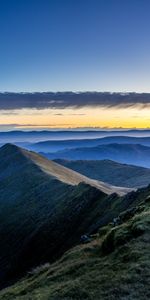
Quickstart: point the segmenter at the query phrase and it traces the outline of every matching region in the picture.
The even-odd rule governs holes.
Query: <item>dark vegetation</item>
[[[31,160],[24,156],[18,147],[10,145],[6,145],[0,149],[0,157],[1,161],[0,170],[0,234],[1,238],[0,243],[0,273],[1,283],[4,283],[14,278],[32,266],[43,262],[48,259],[52,260],[64,252],[69,247],[78,240],[80,236],[88,227],[94,216],[89,216],[88,224],[81,222],[83,211],[88,214],[91,203],[99,204],[99,199],[104,200],[107,196],[98,190],[82,183],[76,187],[65,184],[42,172]],[[77,233],[73,235],[77,223],[81,223]]]
[[[58,260],[54,263],[50,264],[48,263],[33,269],[21,280],[11,287],[0,292],[0,299],[9,300],[23,300],[34,299],[56,300],[60,299],[65,300],[82,299],[87,300],[91,300],[95,299],[100,300],[138,300],[149,300],[150,296],[150,253],[149,249],[150,239],[150,187],[140,191],[134,195],[134,209],[128,209],[120,215],[122,222],[114,227],[113,223],[110,223],[106,226],[99,229],[97,233],[91,236],[91,242],[84,244],[80,244],[68,251]]]
[[[1,287],[22,275],[28,269],[39,264],[43,263],[48,260],[53,261],[61,255],[68,249],[79,241],[81,235],[86,232],[90,232],[96,229],[99,223],[106,224],[108,220],[111,220],[115,213],[113,210],[107,213],[107,209],[111,209],[112,206],[118,205],[118,195],[109,196],[97,189],[81,182],[77,187],[67,184],[60,181],[53,176],[47,174],[39,168],[39,166],[30,159],[30,153],[27,157],[22,149],[8,143],[0,149],[0,221],[0,273]],[[60,165],[60,172],[62,167]],[[106,212],[105,216],[102,215]]]

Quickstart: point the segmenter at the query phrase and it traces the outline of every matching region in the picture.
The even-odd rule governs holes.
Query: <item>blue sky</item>
[[[61,91],[66,90],[81,91],[85,90],[108,91],[125,91],[150,92],[150,19],[149,15],[150,9],[150,0],[144,0],[48,0],[0,0],[0,91]]]

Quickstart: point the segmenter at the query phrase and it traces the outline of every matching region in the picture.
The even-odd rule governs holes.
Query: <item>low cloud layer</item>
[[[75,108],[80,108],[89,106],[92,107],[106,107],[110,108],[114,107],[119,108],[136,106],[138,105],[144,107],[150,106],[150,93],[111,93],[103,92],[105,93],[97,92],[81,92],[83,93],[63,92],[53,93],[51,92],[43,93],[0,93],[0,110],[15,110],[27,108],[40,109],[52,108],[55,109],[62,109],[74,107]]]

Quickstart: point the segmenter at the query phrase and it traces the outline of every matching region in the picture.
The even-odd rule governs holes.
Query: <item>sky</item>
[[[150,0],[144,0],[20,0],[0,0],[0,92],[30,92],[65,91],[97,91],[150,93],[150,19],[149,15],[150,9]],[[35,106],[31,108],[27,105],[19,107],[0,109],[0,125],[7,128],[44,127],[50,128],[55,127],[106,127],[110,128],[119,127],[132,128],[136,127],[143,128],[150,127],[150,99],[144,107],[138,103],[127,107],[109,106],[92,104],[79,107],[46,107],[40,108]],[[1,103],[7,100],[0,98]]]

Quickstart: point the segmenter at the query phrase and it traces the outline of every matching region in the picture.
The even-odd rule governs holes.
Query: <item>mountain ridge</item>
[[[13,153],[15,152],[18,153],[31,161],[45,173],[65,183],[73,185],[77,185],[82,182],[83,182],[90,185],[95,187],[101,190],[107,194],[112,194],[110,193],[116,192],[121,195],[131,191],[130,189],[112,186],[106,183],[95,180],[90,179],[85,176],[78,173],[74,171],[56,163],[52,161],[50,161],[36,153],[31,151],[26,150],[15,145],[11,144],[7,143],[9,144],[6,144],[0,148],[0,153],[2,152],[1,151]]]
[[[121,163],[106,159],[107,160],[70,160],[56,159],[54,161],[65,166],[78,172],[90,178],[98,180],[103,180],[103,181],[113,185],[118,186],[122,185],[126,187],[135,188],[141,188],[148,185],[150,182],[150,169],[138,166],[130,165]]]

